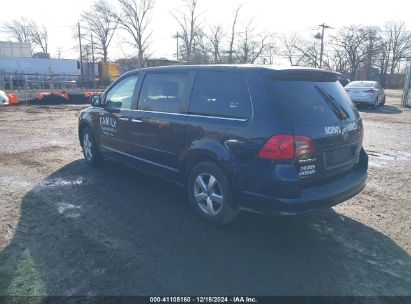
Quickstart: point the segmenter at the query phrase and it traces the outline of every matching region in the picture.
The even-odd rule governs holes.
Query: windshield
[[[281,81],[268,78],[266,82],[269,95],[274,104],[276,112],[287,122],[311,125],[337,124],[343,120],[349,119],[354,120],[359,117],[358,113],[344,89],[338,81],[327,82],[299,81]]]

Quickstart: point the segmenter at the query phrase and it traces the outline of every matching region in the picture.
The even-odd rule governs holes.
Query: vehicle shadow
[[[88,168],[83,161],[75,161],[55,172],[25,195],[22,201],[22,211],[17,230],[10,245],[0,253],[0,295],[212,295],[409,295],[411,290],[411,257],[385,235],[361,223],[331,211],[317,213],[298,218],[243,215],[235,222],[225,227],[212,227],[200,221],[192,214],[185,196],[179,188],[167,183],[110,163],[98,170]]]
[[[358,105],[357,108],[360,112],[371,113],[390,114],[398,114],[402,113],[402,111],[399,107],[392,105],[387,105],[381,106],[377,108],[369,107],[363,105],[363,106]]]

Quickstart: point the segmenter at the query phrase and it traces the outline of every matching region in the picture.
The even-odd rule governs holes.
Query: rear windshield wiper
[[[315,87],[323,98],[327,103],[339,119],[342,120],[348,117],[349,117],[348,114],[342,106],[330,95],[323,89],[317,85],[315,85]]]

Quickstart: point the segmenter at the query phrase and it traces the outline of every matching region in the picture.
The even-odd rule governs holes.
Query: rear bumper
[[[374,104],[376,96],[370,96],[368,97],[351,97],[352,102],[354,102],[356,104]]]
[[[296,198],[283,198],[268,196],[263,194],[246,191],[240,192],[239,203],[239,208],[248,211],[263,213],[277,213],[290,215],[294,215],[322,208],[334,206],[351,198],[361,192],[364,188],[366,184],[368,163],[368,158],[362,164],[354,169],[349,173],[333,181],[305,189],[300,191],[300,196]]]

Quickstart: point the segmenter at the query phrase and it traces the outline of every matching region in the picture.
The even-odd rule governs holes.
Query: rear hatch
[[[358,112],[342,86],[337,80],[338,74],[319,70],[289,70],[273,72],[266,77],[266,85],[277,115],[286,123],[290,125],[295,136],[306,136],[311,138],[315,146],[315,152],[294,160],[302,184],[331,178],[352,169],[359,160],[359,155],[362,145],[362,138],[363,126]]]

